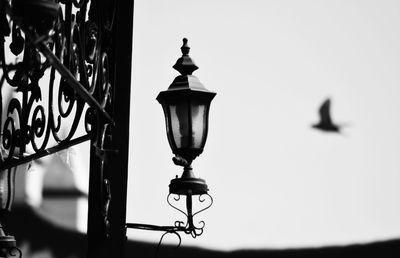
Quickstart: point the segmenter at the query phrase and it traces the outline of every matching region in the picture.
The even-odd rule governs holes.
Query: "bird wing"
[[[332,123],[332,121],[330,113],[330,106],[331,102],[329,98],[324,101],[319,110],[320,119],[320,123],[326,125],[331,125]]]

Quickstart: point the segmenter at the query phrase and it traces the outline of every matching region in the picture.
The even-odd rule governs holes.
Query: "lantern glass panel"
[[[170,104],[171,133],[170,137],[172,137],[175,144],[177,148],[185,148],[189,147],[191,140],[191,130],[190,126],[191,120],[189,113],[189,102],[181,102],[179,103]]]
[[[162,104],[163,109],[165,117],[166,126],[167,136],[169,143],[173,151],[177,148],[176,147],[175,143],[171,137],[170,137],[172,134],[172,129],[170,115],[170,105],[164,104]]]
[[[203,103],[196,101],[185,101],[183,102],[169,104],[170,124],[168,132],[170,140],[175,147],[179,149],[186,148],[196,149],[203,148],[207,134],[207,122],[208,106]]]
[[[203,148],[204,145],[207,132],[206,123],[207,118],[206,105],[201,103],[193,102],[191,105],[192,128],[193,132],[192,133],[193,140],[192,145],[191,147],[196,148]]]

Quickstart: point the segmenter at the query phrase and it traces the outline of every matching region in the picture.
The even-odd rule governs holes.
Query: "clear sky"
[[[167,141],[162,108],[155,99],[159,92],[166,89],[178,74],[172,67],[179,56],[183,37],[188,37],[191,48],[190,54],[200,69],[194,73],[207,88],[218,93],[211,106],[208,140],[203,154],[193,162],[194,171],[201,177],[206,179],[215,202],[210,209],[198,215],[206,224],[204,234],[194,240],[189,236],[182,237],[183,244],[219,249],[293,247],[356,243],[400,237],[400,2],[385,0],[307,1],[289,0],[275,1],[251,1],[135,0],[131,127],[131,149],[127,222],[171,225],[182,216],[166,204],[169,181],[182,171],[170,161],[173,156]],[[318,120],[317,113],[319,106],[326,97],[332,98],[332,113],[334,121],[347,124],[343,135],[327,134],[311,129],[310,125]],[[157,242],[161,234],[128,230],[129,238]],[[170,236],[166,241],[174,244],[177,240]]]

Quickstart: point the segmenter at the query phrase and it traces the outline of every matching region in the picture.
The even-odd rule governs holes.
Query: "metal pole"
[[[111,38],[111,45],[107,52],[110,66],[109,76],[112,87],[112,105],[111,110],[106,110],[113,118],[114,124],[108,126],[107,139],[103,142],[105,146],[95,147],[99,137],[104,132],[98,131],[96,139],[92,139],[89,193],[88,236],[88,258],[119,257],[124,257],[124,248],[126,240],[126,209],[128,170],[129,138],[130,97],[131,77],[132,40],[133,32],[133,11],[134,1],[116,0],[117,7],[112,27]],[[95,116],[97,121],[92,124],[102,125],[102,117],[96,112]],[[105,223],[105,217],[109,222],[109,229]],[[111,1],[105,1],[106,8]],[[107,192],[108,187],[111,193]]]
[[[88,227],[87,231],[88,243],[87,258],[105,258],[106,243],[105,232],[102,213],[103,208],[102,206],[103,200],[102,196],[103,190],[103,163],[101,159],[97,155],[97,149],[96,144],[97,140],[94,136],[91,142],[90,166],[89,181],[88,211]],[[93,135],[97,136],[98,132]]]
[[[126,208],[127,192],[129,149],[129,136],[130,132],[129,127],[130,116],[131,74],[132,45],[133,29],[133,22],[134,0],[119,0],[116,16],[116,27],[113,33],[113,40],[114,55],[111,59],[111,63],[115,63],[114,70],[114,92],[113,118],[116,124],[112,129],[112,136],[110,148],[118,151],[117,155],[110,155],[108,161],[105,166],[105,176],[111,181],[111,191],[112,199],[110,203],[109,217],[110,221],[110,239],[111,249],[109,249],[108,257],[124,257],[124,248],[126,240]]]

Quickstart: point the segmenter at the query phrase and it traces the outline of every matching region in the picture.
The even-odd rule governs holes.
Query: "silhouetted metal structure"
[[[3,95],[6,87],[11,87],[14,94],[6,108],[4,117],[1,109],[1,152],[0,171],[5,183],[0,199],[3,204],[1,214],[9,212],[12,201],[14,167],[51,154],[85,141],[91,141],[91,152],[89,184],[88,245],[88,257],[123,257],[125,237],[126,196],[129,134],[130,87],[133,21],[133,1],[111,0],[100,1],[78,0],[0,0],[0,64],[2,68],[0,83]],[[14,237],[0,229],[0,247],[14,255],[18,254]],[[60,133],[64,123],[68,123],[68,133]],[[85,133],[78,135],[77,128],[84,125]],[[3,109],[5,99],[2,95],[0,105]]]

